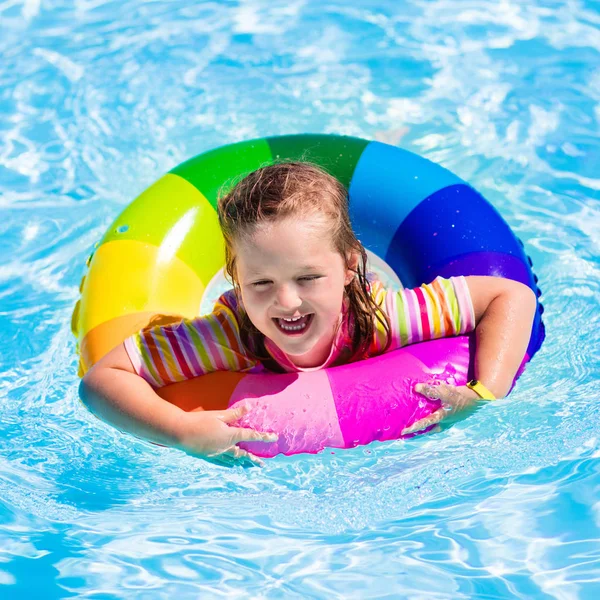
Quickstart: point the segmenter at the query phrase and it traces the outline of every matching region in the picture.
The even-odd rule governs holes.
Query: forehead
[[[317,266],[324,267],[329,265],[334,257],[338,255],[333,245],[331,224],[327,219],[316,217],[295,218],[291,217],[259,224],[238,239],[234,244],[239,266],[245,270],[260,271],[270,267],[283,267],[287,266],[297,268],[304,266]]]

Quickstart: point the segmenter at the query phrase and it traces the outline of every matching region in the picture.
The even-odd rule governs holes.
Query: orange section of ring
[[[166,324],[166,322],[178,321],[182,315],[173,315],[161,316],[159,323],[154,312],[141,312],[125,315],[105,322],[90,330],[80,343],[80,358],[79,375],[83,376],[89,368],[115,347],[131,335],[147,326],[152,319],[152,324]]]
[[[206,410],[222,410],[227,409],[229,400],[238,384],[247,375],[239,372],[221,372],[211,373],[200,377],[157,389],[155,393],[186,412]]]

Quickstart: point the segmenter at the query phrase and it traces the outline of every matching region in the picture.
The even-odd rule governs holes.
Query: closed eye
[[[264,287],[272,283],[272,280],[260,280],[252,283],[251,282],[251,286],[255,288],[259,288]],[[305,281],[307,282],[314,281],[323,277],[322,275],[310,275],[306,276],[298,277],[298,281]]]

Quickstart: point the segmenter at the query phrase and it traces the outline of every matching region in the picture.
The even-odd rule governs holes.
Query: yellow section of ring
[[[147,312],[157,314],[178,314],[190,318],[197,315],[205,286],[194,270],[177,257],[167,243],[159,247],[133,240],[122,240],[105,243],[96,250],[90,269],[85,281],[79,315],[79,331],[80,339],[97,326],[110,320],[133,313]]]

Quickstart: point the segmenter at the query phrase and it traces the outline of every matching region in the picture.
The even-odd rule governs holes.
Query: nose
[[[276,305],[282,309],[291,311],[299,308],[302,303],[302,301],[295,286],[287,284],[280,285],[276,292],[275,301]]]

